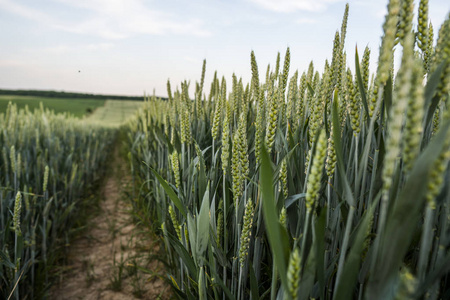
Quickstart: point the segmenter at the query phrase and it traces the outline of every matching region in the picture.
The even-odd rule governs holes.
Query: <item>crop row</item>
[[[355,62],[346,62],[345,41],[348,11],[346,7],[342,24],[333,41],[332,58],[320,72],[312,64],[303,72],[290,72],[290,53],[288,48],[282,65],[278,54],[275,66],[268,66],[265,81],[261,83],[255,54],[251,52],[252,81],[246,84],[234,74],[230,83],[215,74],[208,96],[204,96],[205,63],[192,100],[189,94],[189,82],[183,82],[174,91],[168,82],[168,100],[150,99],[129,126],[130,160],[136,191],[135,208],[143,218],[150,221],[163,240],[168,256],[170,278],[176,294],[186,299],[264,299],[414,299],[427,295],[428,299],[446,298],[450,294],[448,276],[450,257],[450,179],[449,167],[450,149],[450,18],[439,29],[437,44],[433,43],[433,28],[427,17],[428,1],[420,1],[417,17],[418,26],[413,28],[413,0],[391,0],[388,5],[376,72],[370,79],[370,49],[366,48],[360,58],[357,50]],[[402,57],[398,72],[394,75],[393,50],[402,48]]]
[[[87,196],[94,182],[102,175],[102,169],[105,165],[105,158],[114,138],[114,130],[86,124],[71,116],[57,114],[41,108],[31,112],[27,109],[17,110],[16,106],[10,103],[5,113],[0,114],[0,291],[0,299],[40,299],[45,296],[52,280],[51,275],[55,273],[52,268],[64,259],[65,245],[69,245],[70,230],[76,222],[83,205],[82,199]]]

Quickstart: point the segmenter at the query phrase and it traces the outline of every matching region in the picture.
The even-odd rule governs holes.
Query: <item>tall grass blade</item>
[[[282,240],[281,227],[278,221],[278,214],[276,208],[276,203],[273,188],[273,173],[271,163],[268,152],[265,145],[261,145],[261,159],[260,182],[260,186],[262,193],[262,205],[264,218],[264,222],[266,226],[266,231],[268,236],[269,242],[281,280],[284,290],[288,290],[287,273],[287,258],[284,246],[285,244]]]

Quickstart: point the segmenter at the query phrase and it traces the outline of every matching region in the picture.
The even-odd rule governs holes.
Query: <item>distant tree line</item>
[[[94,94],[84,93],[79,93],[59,91],[30,90],[14,90],[0,89],[0,95],[6,95],[27,96],[31,96],[53,98],[84,98],[104,100],[108,99],[123,100],[132,100],[143,101],[145,96],[131,96],[109,95]]]

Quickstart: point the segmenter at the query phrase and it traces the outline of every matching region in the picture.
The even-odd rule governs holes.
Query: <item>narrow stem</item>
[[[418,267],[418,274],[419,280],[423,282],[425,278],[426,273],[429,259],[432,242],[434,236],[433,229],[433,225],[435,210],[429,203],[426,209],[423,230],[421,240],[420,254],[419,258]]]
[[[226,189],[226,176],[224,173],[223,178],[223,210],[224,220],[223,231],[224,249],[224,253],[227,253],[228,249],[227,227],[227,210]],[[225,285],[226,287],[227,285],[227,270],[225,265],[223,268],[223,281]],[[223,299],[225,300],[225,292],[223,292]]]
[[[237,300],[240,300],[241,298],[241,294],[242,286],[241,288],[242,280],[242,266],[240,266],[239,269],[239,278],[238,291],[237,296],[238,294]]]
[[[18,280],[18,275],[19,271],[17,268],[18,265],[17,264],[19,258],[17,246],[18,242],[18,236],[16,231],[15,236],[15,260],[14,262],[16,266],[14,273],[14,278],[16,283]],[[17,300],[21,299],[19,297],[19,287],[17,283],[17,286],[14,292],[15,297]]]
[[[331,183],[327,185],[327,210],[326,227],[326,231],[329,231],[330,229],[330,225],[331,219],[330,221],[331,207]],[[327,266],[331,250],[327,247],[329,249],[325,249],[325,260],[324,265]]]
[[[371,180],[369,194],[368,200],[370,204],[371,203],[373,198],[375,182],[377,171],[377,167],[379,154],[379,150],[377,149],[375,152],[373,164]]]
[[[185,161],[185,143],[182,143],[181,148],[182,151],[181,156],[181,169],[180,167],[182,182],[183,180],[184,171]],[[186,195],[186,185],[184,184],[183,183],[184,195]]]
[[[309,210],[307,210],[304,226],[304,228],[302,236],[302,244],[300,252],[300,257],[301,261],[305,261],[305,256],[304,258],[306,244],[307,234],[308,232],[310,219],[311,215],[311,211]]]
[[[344,238],[341,250],[340,255],[337,273],[335,286],[335,290],[338,287],[340,279],[342,274],[345,257],[345,255],[348,245],[349,238],[353,220],[355,210],[355,206],[350,206],[350,209],[349,214],[347,219],[346,230],[344,236]]]
[[[213,139],[212,142],[212,168],[215,168],[215,139]]]
[[[355,180],[355,187],[356,185],[355,192],[355,198],[357,204],[358,202],[360,181],[358,179],[358,144],[359,138],[358,140],[357,136],[354,136],[355,144],[355,155],[354,160],[355,168],[354,172]]]
[[[380,214],[377,231],[377,240],[375,243],[375,252],[376,256],[374,257],[377,257],[380,244],[383,239],[384,231],[388,213],[389,201],[389,194],[390,190],[387,191],[388,194],[383,194],[382,197],[380,209]],[[397,162],[395,162],[394,166],[394,170],[396,170]]]
[[[184,283],[184,267],[183,262],[181,257],[179,258],[180,264],[180,269],[181,285],[181,290],[183,291],[185,290]]]
[[[272,267],[273,265],[272,271],[272,275],[271,292],[271,300],[275,300],[276,299],[276,295],[277,279],[277,273],[278,273],[276,265],[275,258],[273,258],[273,260]]]
[[[331,211],[331,184],[330,182],[327,186],[327,215],[326,224],[326,228],[329,229],[330,215]]]

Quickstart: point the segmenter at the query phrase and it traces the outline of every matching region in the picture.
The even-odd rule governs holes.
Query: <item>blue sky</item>
[[[199,81],[203,59],[207,59],[206,85],[207,93],[215,69],[230,82],[233,71],[247,83],[250,78],[250,51],[254,50],[257,58],[261,80],[265,74],[268,63],[274,67],[278,50],[283,55],[289,45],[291,52],[291,75],[295,70],[304,71],[312,59],[318,68],[322,69],[325,59],[330,59],[334,34],[340,27],[346,1],[350,4],[346,44],[349,65],[353,68],[356,43],[361,53],[367,44],[372,49],[371,70],[375,69],[378,50],[387,1],[369,0],[228,0],[169,0],[165,1],[147,0],[0,0],[0,88],[27,89],[45,89],[107,94],[142,95],[144,91],[151,94],[154,88],[157,95],[166,96],[166,82],[169,77],[173,87],[178,85],[183,80]],[[436,32],[450,10],[450,0],[430,0],[430,17]]]

